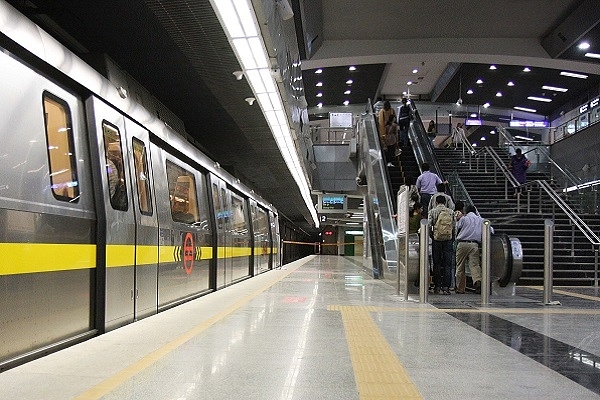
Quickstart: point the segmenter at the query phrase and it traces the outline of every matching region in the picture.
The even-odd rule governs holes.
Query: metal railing
[[[317,126],[311,128],[311,138],[314,144],[350,144],[352,140],[356,140],[356,131],[352,128],[339,128],[321,127]]]

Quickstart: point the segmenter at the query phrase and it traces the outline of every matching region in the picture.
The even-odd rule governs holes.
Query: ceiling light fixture
[[[528,67],[524,67],[523,70],[523,72],[531,72],[531,69]]]
[[[474,93],[475,92],[471,89],[468,89],[466,93],[469,94],[469,95]]]
[[[256,100],[256,98],[252,97],[248,97],[244,99],[250,106],[252,106]]]
[[[476,84],[480,84],[479,85],[483,84],[483,80],[482,79],[478,79],[476,82]]]
[[[211,0],[210,2],[230,42],[231,46],[254,93],[255,97],[259,99],[259,104],[283,158],[299,189],[306,206],[313,219],[315,226],[319,227],[319,219],[311,195],[310,187],[306,178],[305,167],[300,160],[280,93],[272,72],[274,67],[270,65],[268,53],[261,35],[257,18],[250,0]],[[290,4],[286,2],[279,2],[282,7]]]
[[[347,85],[351,85],[353,82],[353,80],[351,79],[347,80],[346,83]]]
[[[235,76],[236,80],[241,80],[243,77],[243,73],[244,75],[243,71],[234,71],[232,74]]]
[[[515,85],[513,81],[509,81],[507,84],[507,86],[511,86],[511,87]]]
[[[418,68],[417,70],[416,68],[412,70],[413,75],[414,74],[418,73]]]
[[[588,75],[576,73],[569,72],[565,71],[561,71],[560,74],[560,75],[570,77],[583,79],[587,79],[588,77]]]
[[[587,42],[583,42],[578,45],[578,48],[582,50],[586,50],[590,48],[590,44]]]
[[[561,92],[567,92],[568,90],[567,88],[563,88],[551,86],[544,85],[543,87],[542,85],[542,89],[554,91]]]
[[[498,68],[494,65],[490,65],[489,69],[491,70],[495,70]]]
[[[349,69],[349,71],[355,71],[356,69],[356,67],[354,66],[350,66]]]
[[[547,103],[552,101],[552,99],[550,99],[542,97],[532,96],[530,96],[526,99],[542,102],[547,102]]]
[[[515,137],[515,138],[528,141],[532,141],[535,139],[531,138],[517,135],[513,137]]]
[[[408,85],[412,85],[413,82],[412,81],[408,81],[407,84]]]
[[[462,75],[460,75],[459,78],[459,96],[456,102],[456,103],[458,106],[462,105],[463,101],[461,96],[462,94]]]
[[[486,104],[483,104],[484,109],[485,108],[488,108],[492,105],[488,102],[484,103]]]
[[[342,103],[346,106],[348,106],[350,102],[348,101],[350,100],[346,100]]]
[[[347,90],[343,93],[346,95],[351,94],[351,90]]]
[[[537,110],[529,108],[516,106],[515,105],[514,109],[522,111],[534,113],[538,111]]]
[[[322,87],[323,85],[323,83],[321,82],[319,82],[317,83],[316,84],[317,87]]]
[[[497,92],[496,95],[496,97],[502,97],[503,96],[501,92]]]
[[[317,106],[318,108],[322,108],[323,107],[323,103],[318,103]]]
[[[598,59],[600,59],[600,54],[596,53],[585,53],[585,57],[593,58]]]
[[[321,69],[317,69],[315,72],[315,74],[320,74],[324,71]]]
[[[321,97],[324,95],[320,92],[318,93],[317,93],[316,97]]]

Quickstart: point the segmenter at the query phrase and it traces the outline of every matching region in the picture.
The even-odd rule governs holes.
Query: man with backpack
[[[456,225],[457,230],[456,241],[458,242],[456,252],[456,294],[465,294],[466,279],[465,272],[465,265],[467,261],[470,269],[474,287],[477,294],[481,293],[481,270],[479,244],[481,243],[483,226],[484,219],[479,216],[475,213],[475,208],[471,205],[465,206],[465,215],[460,218]],[[490,227],[492,234],[494,229]]]
[[[452,264],[453,250],[452,246],[455,221],[453,210],[445,206],[446,198],[442,195],[438,195],[435,199],[436,205],[428,214],[429,227],[432,231],[433,283],[434,281],[434,294],[439,294],[441,289],[443,295],[449,295],[452,278]]]

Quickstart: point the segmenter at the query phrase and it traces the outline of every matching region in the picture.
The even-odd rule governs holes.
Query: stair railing
[[[453,170],[449,176],[449,180],[451,187],[451,193],[455,203],[458,199],[465,203],[465,206],[470,205],[474,207],[476,211],[475,212],[478,216],[479,213],[461,178],[456,170]]]

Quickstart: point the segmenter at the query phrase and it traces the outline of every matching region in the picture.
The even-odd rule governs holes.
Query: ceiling
[[[580,103],[599,92],[600,60],[582,56],[576,45],[585,37],[592,46],[586,51],[600,53],[600,8],[595,0],[505,0],[501,1],[455,0],[424,1],[420,0],[290,0],[301,54],[305,94],[308,105],[342,106],[343,101],[361,105],[377,96],[395,99],[407,91],[414,100],[454,103],[460,96],[464,105],[481,106],[488,101],[493,108],[518,106],[535,109],[542,116],[550,116],[569,102]],[[249,105],[243,100],[253,94],[246,80],[237,81],[231,73],[239,69],[239,63],[208,0],[114,0],[92,1],[70,0],[9,0],[9,2],[83,58],[92,62],[98,54],[107,54],[179,117],[184,123],[188,134],[201,149],[275,206],[285,218],[310,233],[312,227],[310,214],[280,154],[259,107]],[[579,72],[589,76],[585,80],[561,77],[559,71]],[[527,96],[548,96],[550,103],[531,102]],[[568,88],[566,94],[540,88],[544,85]],[[256,7],[270,0],[252,0]],[[522,72],[525,65],[532,70],[528,73]],[[470,88],[475,91],[471,96],[465,92]],[[481,77],[483,85],[474,84]],[[488,69],[493,63],[497,70]]]

